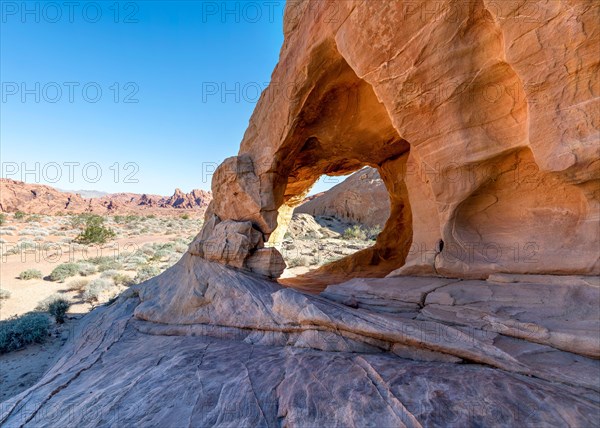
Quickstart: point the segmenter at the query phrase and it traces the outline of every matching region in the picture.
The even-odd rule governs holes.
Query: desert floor
[[[75,242],[83,227],[81,217],[28,215],[16,217],[11,214],[5,214],[4,222],[0,229],[1,248],[0,285],[3,294],[0,303],[0,321],[35,311],[46,311],[48,302],[62,297],[71,303],[64,325],[52,321],[49,336],[42,344],[30,344],[24,348],[0,355],[0,402],[32,386],[43,374],[54,360],[58,350],[74,332],[74,328],[82,317],[96,306],[105,304],[132,284],[140,282],[165,270],[179,259],[201,227],[202,221],[198,218],[179,217],[127,216],[104,217],[104,225],[114,231],[116,236],[103,245],[83,245]],[[298,214],[293,217],[283,241],[274,244],[282,253],[288,265],[283,277],[292,277],[360,250],[374,244],[372,231],[362,231],[350,224],[344,223],[330,217],[313,217],[307,214]],[[51,280],[50,275],[58,267],[67,263],[77,263],[79,272],[61,280]],[[20,273],[32,269],[39,271],[42,278],[24,280],[19,278]]]

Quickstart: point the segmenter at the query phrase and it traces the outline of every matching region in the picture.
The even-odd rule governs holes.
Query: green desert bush
[[[56,322],[60,324],[64,323],[65,316],[70,306],[70,302],[62,297],[51,302],[48,307],[48,312],[54,317]]]
[[[365,231],[358,225],[355,225],[346,229],[344,232],[342,236],[344,239],[351,240],[353,239],[358,240],[367,240],[367,235]]]
[[[113,283],[107,279],[99,278],[92,281],[85,286],[82,296],[83,300],[89,303],[98,302],[99,298],[102,293],[109,290],[113,287]]]
[[[145,281],[153,277],[158,275],[161,271],[156,266],[146,265],[138,269],[137,273],[133,281],[137,284]]]
[[[4,225],[6,221],[6,215],[2,213],[0,213],[0,226]]]
[[[66,278],[74,276],[78,274],[80,266],[76,263],[63,263],[55,268],[50,275],[50,280],[53,281],[63,282]]]
[[[75,238],[75,242],[82,244],[103,244],[116,236],[116,233],[111,229],[105,226],[104,225],[105,218],[98,216],[89,216],[85,222],[85,227],[81,233]]]
[[[49,319],[47,315],[40,313],[30,313],[20,316],[11,318],[0,322],[0,354],[6,353],[12,351],[17,350],[31,343],[42,343],[48,337],[50,325]]]
[[[11,294],[10,290],[0,289],[0,300],[2,300],[10,298]]]
[[[19,279],[23,280],[38,279],[42,278],[43,277],[42,272],[36,269],[28,269],[24,271],[22,271],[19,275]]]
[[[26,215],[25,213],[21,211],[18,211],[14,213],[14,219],[16,220],[20,220],[24,219]]]

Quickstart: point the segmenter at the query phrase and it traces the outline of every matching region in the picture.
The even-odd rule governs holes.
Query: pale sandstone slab
[[[320,295],[329,299],[351,306],[376,310],[393,313],[398,312],[416,312],[423,306],[426,296],[434,290],[458,280],[453,279],[422,277],[413,277],[411,278],[359,278],[343,283],[328,286]]]
[[[231,426],[328,426],[340,424],[354,426],[442,427],[454,422],[458,426],[468,426],[475,420],[479,424],[527,427],[551,425],[593,426],[598,410],[598,396],[583,389],[514,374],[479,365],[460,365],[449,363],[412,361],[389,354],[361,354],[250,344],[235,340],[202,336],[143,335],[128,323],[138,299],[132,296],[111,306],[97,309],[83,320],[77,340],[68,344],[59,363],[37,385],[2,404],[0,418],[1,426],[125,426],[138,425],[167,427],[224,425]],[[106,334],[98,334],[96,327],[104,329]]]

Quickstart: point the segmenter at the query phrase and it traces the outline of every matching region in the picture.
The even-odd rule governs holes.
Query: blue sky
[[[170,194],[176,186],[187,192],[193,188],[210,189],[210,170],[228,156],[235,155],[261,90],[269,81],[283,41],[282,24],[284,1],[202,1],[75,2],[74,7],[57,2],[2,2],[0,32],[2,97],[0,107],[2,176],[46,184],[65,189],[88,189],[119,192]],[[340,180],[328,179],[313,190],[320,191]]]

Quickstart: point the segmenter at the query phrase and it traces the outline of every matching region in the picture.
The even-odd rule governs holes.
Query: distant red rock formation
[[[27,183],[10,179],[0,179],[0,212],[12,212],[19,211],[36,214],[78,213],[89,212],[99,214],[148,214],[171,215],[179,214],[183,211],[189,211],[202,216],[212,198],[211,192],[197,189],[192,190],[189,194],[177,189],[172,196],[163,196],[151,194],[119,193],[110,194],[95,198],[84,198],[79,193],[63,192],[47,185]]]

